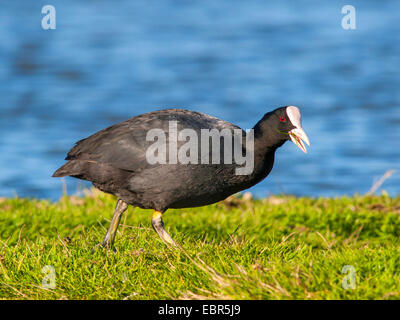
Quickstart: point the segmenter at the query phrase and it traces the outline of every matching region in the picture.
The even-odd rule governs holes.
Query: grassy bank
[[[358,196],[333,199],[322,198],[318,199],[285,197],[273,197],[258,201],[234,199],[206,207],[167,211],[164,220],[168,232],[185,250],[172,251],[163,244],[150,225],[151,210],[129,208],[122,220],[116,240],[117,253],[100,250],[91,255],[91,248],[102,239],[111,218],[116,199],[103,193],[89,192],[83,198],[65,197],[56,203],[25,199],[0,199],[0,299],[187,299],[206,298],[231,299],[400,299],[400,199],[387,196]],[[42,272],[55,270],[55,276]]]

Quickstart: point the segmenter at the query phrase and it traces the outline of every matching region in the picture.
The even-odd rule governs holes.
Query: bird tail
[[[72,176],[76,176],[82,173],[82,167],[79,161],[73,160],[71,161],[69,161],[62,166],[53,173],[52,177],[57,177]]]

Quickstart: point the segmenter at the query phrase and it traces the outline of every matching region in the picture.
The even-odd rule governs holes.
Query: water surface
[[[312,142],[307,156],[291,143],[286,143],[277,153],[275,167],[268,178],[250,190],[258,196],[280,193],[314,196],[334,196],[367,192],[374,180],[390,169],[399,169],[383,186],[391,194],[398,194],[400,189],[400,44],[399,1],[352,1],[357,11],[357,30],[344,30],[341,25],[343,1],[281,1],[271,4],[266,1],[143,1],[57,1],[51,3],[57,10],[57,29],[46,31],[41,28],[41,7],[50,3],[42,1],[3,1],[0,21],[0,197],[23,196],[56,199],[62,194],[62,181],[50,177],[53,171],[63,164],[66,153],[76,141],[112,124],[142,113],[164,108],[187,108],[211,114],[249,129],[267,112],[279,106],[298,105],[303,113],[303,126]],[[71,178],[66,178],[68,193],[75,193],[79,186],[89,185]]]

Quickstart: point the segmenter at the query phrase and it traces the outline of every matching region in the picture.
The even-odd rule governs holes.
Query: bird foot
[[[115,253],[117,253],[117,251],[115,247],[114,247],[110,244],[106,242],[100,242],[102,243],[98,243],[93,249],[92,247],[91,253],[93,254],[99,249],[104,249],[108,251],[111,250]]]

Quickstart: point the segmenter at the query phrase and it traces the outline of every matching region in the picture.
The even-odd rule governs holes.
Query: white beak
[[[301,116],[300,111],[297,107],[293,106],[288,106],[286,109],[287,114],[291,122],[295,128],[290,131],[289,130],[289,135],[292,141],[293,142],[305,153],[307,153],[307,150],[302,140],[310,147],[310,143],[308,138],[301,125]]]
[[[297,147],[298,147],[305,153],[307,153],[307,150],[302,140],[309,146],[310,146],[310,143],[308,138],[306,134],[302,128],[300,127],[301,128],[296,128],[289,131],[289,135],[293,143],[295,143]]]

